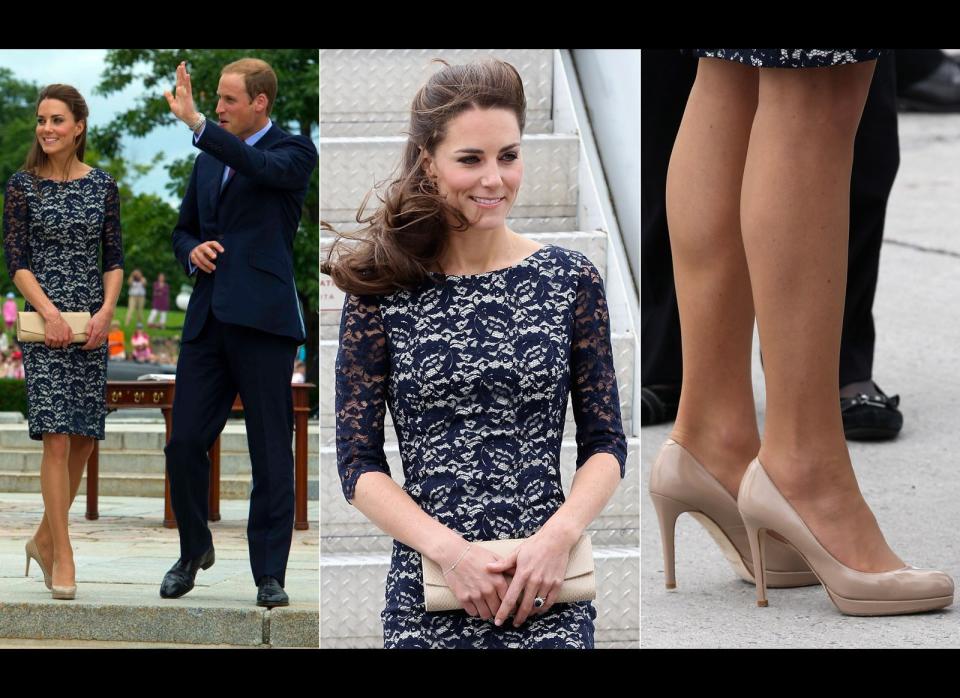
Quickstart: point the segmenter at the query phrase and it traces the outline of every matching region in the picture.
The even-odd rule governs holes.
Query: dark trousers
[[[643,50],[641,64],[641,195],[641,359],[642,385],[679,384],[682,380],[682,360],[679,323],[666,216],[665,194],[667,167],[689,92],[695,79],[697,60],[676,50]],[[839,386],[872,378],[875,331],[872,313],[887,202],[899,164],[899,147],[895,96],[896,88],[893,55],[885,55],[879,60],[856,138],[852,173],[848,278],[841,344]]]
[[[251,568],[255,582],[265,575],[274,576],[283,586],[294,521],[294,464],[291,446],[293,427],[291,381],[296,344],[293,340],[253,329],[219,322],[210,311],[199,337],[182,345],[178,362],[171,437],[165,450],[172,504],[179,529],[182,558],[193,559],[206,552],[213,540],[207,524],[210,464],[207,453],[226,423],[234,399],[239,392],[243,405],[253,480],[247,529]]]

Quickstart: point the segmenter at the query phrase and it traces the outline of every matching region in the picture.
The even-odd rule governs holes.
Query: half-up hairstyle
[[[526,103],[521,77],[511,64],[496,59],[452,66],[437,58],[445,67],[433,75],[417,93],[412,103],[409,132],[398,174],[377,197],[381,204],[373,214],[363,217],[373,190],[367,193],[356,216],[361,229],[352,234],[339,233],[326,222],[321,222],[321,228],[338,234],[320,268],[342,290],[356,295],[389,293],[403,288],[411,289],[423,282],[446,248],[449,229],[464,230],[470,225],[463,213],[446,202],[423,167],[425,155],[433,156],[436,148],[445,138],[447,125],[452,118],[469,109],[503,108],[515,114],[522,134],[525,124]]]

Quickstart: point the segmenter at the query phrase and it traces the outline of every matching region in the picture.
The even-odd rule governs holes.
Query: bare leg
[[[94,438],[76,435],[69,435],[69,441],[70,445],[67,466],[69,477],[69,500],[68,511],[74,500],[81,484],[85,468],[94,444]],[[53,560],[54,550],[52,533],[46,511],[34,538],[46,569],[50,570]]]
[[[904,566],[889,548],[859,489],[846,446],[839,409],[838,372],[847,262],[850,183],[854,138],[873,72],[874,62],[819,69],[760,69],[759,100],[743,175],[741,220],[764,359],[768,410],[759,458],[781,492],[790,501],[818,539],[838,560],[859,571],[877,572]]]
[[[53,565],[51,569],[52,583],[57,586],[70,586],[74,584],[75,572],[72,547],[69,539],[68,524],[68,512],[71,501],[70,482],[68,467],[69,445],[69,436],[62,434],[45,433],[43,437],[43,454],[41,462],[41,488],[45,511],[44,518],[47,522],[53,544]]]
[[[759,70],[721,59],[701,59],[670,161],[667,182],[667,209],[681,326],[683,357],[683,383],[677,419],[671,437],[684,446],[736,497],[743,472],[760,447],[751,376],[751,352],[754,318],[753,300],[741,236],[739,203],[744,164],[758,97]]]

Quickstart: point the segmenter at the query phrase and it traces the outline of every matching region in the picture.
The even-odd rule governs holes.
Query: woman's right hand
[[[51,348],[64,348],[68,346],[73,338],[73,334],[69,326],[58,311],[54,317],[45,319],[45,345]]]
[[[444,570],[456,563],[455,568],[443,577],[464,609],[469,615],[489,620],[494,618],[508,589],[508,584],[504,574],[487,571],[486,566],[490,563],[495,562],[499,559],[496,554],[472,544],[464,556],[457,563],[455,558],[445,562]],[[458,557],[468,545],[464,540],[463,547],[457,553]]]

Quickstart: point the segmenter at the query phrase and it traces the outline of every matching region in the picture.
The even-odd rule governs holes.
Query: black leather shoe
[[[680,393],[680,385],[650,385],[641,387],[641,426],[653,425],[675,420],[678,408]]]
[[[889,440],[895,438],[899,433],[903,424],[903,417],[898,408],[900,395],[888,396],[873,382],[876,394],[872,395],[861,393],[854,397],[840,399],[841,413],[845,435],[848,440],[867,441]]]
[[[960,112],[960,65],[949,57],[945,57],[940,65],[928,76],[922,80],[908,86],[899,93],[898,102],[901,110],[908,111],[935,112],[939,113],[950,112]]]
[[[160,596],[164,598],[179,598],[193,589],[196,575],[199,569],[207,570],[215,563],[215,555],[214,548],[212,544],[208,551],[199,557],[192,560],[179,559],[166,574],[160,587]]]
[[[256,605],[269,608],[289,605],[289,597],[276,579],[270,576],[263,576],[258,583],[258,592]]]

